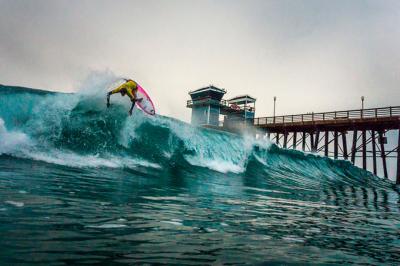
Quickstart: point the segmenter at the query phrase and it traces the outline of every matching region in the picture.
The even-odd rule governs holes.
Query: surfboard
[[[139,101],[135,103],[144,111],[144,112],[150,115],[155,115],[155,108],[153,103],[151,99],[145,90],[138,84],[137,85],[138,89],[136,94],[138,99],[142,98],[143,100],[139,102]]]

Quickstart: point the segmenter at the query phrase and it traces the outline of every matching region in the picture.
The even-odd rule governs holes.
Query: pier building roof
[[[239,104],[254,103],[256,100],[256,98],[252,97],[249,95],[239,95],[241,96],[237,96],[230,99],[227,101],[231,104]]]

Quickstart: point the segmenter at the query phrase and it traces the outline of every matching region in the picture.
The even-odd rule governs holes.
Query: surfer
[[[131,79],[125,79],[125,83],[124,83],[115,89],[107,93],[107,107],[110,107],[110,97],[112,94],[119,93],[123,96],[128,95],[132,103],[131,107],[129,111],[129,115],[132,115],[132,111],[137,101],[140,102],[144,99],[141,99],[143,98],[137,99],[137,93],[138,87],[136,82]]]

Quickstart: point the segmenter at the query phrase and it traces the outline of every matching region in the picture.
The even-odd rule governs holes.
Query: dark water
[[[0,94],[0,265],[38,264],[42,265],[87,264],[242,264],[330,264],[397,265],[400,261],[400,199],[397,187],[347,163],[280,149],[264,141],[196,128],[167,117],[148,118],[137,111],[134,118],[125,116],[128,108],[116,103],[108,110],[104,110],[103,94],[77,95],[50,94],[1,86]]]

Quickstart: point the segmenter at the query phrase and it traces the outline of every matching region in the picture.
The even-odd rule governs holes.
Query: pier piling
[[[336,131],[334,131],[334,159],[338,159],[338,132]]]
[[[344,130],[341,134],[342,136],[343,153],[343,156],[346,161],[348,158],[347,148],[346,133]]]
[[[362,133],[362,163],[363,161],[362,165],[363,169],[367,169],[367,153],[366,148],[367,150],[366,137],[366,130],[363,130]]]
[[[396,183],[399,184],[400,184],[400,128],[399,126],[398,135],[398,139],[397,156],[397,170]]]
[[[373,172],[376,176],[377,174],[377,169],[376,152],[376,137],[375,130],[373,130],[371,131],[372,137],[372,150],[373,166]]]

